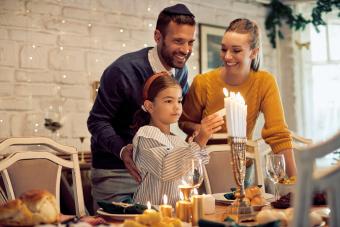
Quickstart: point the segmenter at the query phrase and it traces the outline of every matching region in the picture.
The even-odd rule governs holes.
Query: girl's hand
[[[222,126],[224,123],[223,117],[220,116],[216,113],[213,114],[206,117],[201,120],[201,126],[199,130],[198,134],[195,138],[195,141],[202,147],[206,146],[206,144],[214,132],[215,133],[223,128],[222,127]]]

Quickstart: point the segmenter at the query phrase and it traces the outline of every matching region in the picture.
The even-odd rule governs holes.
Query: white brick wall
[[[63,127],[60,131],[60,141],[66,144],[80,147],[79,137],[86,136],[85,142],[81,149],[89,149],[89,135],[86,125],[87,116],[92,105],[91,92],[91,82],[100,78],[102,72],[108,65],[122,54],[142,48],[145,44],[154,45],[153,34],[157,17],[161,9],[177,2],[168,0],[64,0],[60,1],[42,0],[38,1],[6,0],[0,0],[0,137],[30,135],[41,135],[50,136],[50,132],[43,127],[48,101],[53,102],[57,100],[63,100],[62,120]],[[262,28],[266,11],[263,7],[251,1],[223,0],[185,0],[184,2],[194,13],[198,22],[203,23],[225,26],[232,20],[238,17],[248,17],[257,21]],[[273,52],[267,40],[264,36],[264,53],[265,67],[272,72],[277,72],[276,52]],[[188,61],[190,80],[199,72],[199,48],[198,33],[192,57]]]

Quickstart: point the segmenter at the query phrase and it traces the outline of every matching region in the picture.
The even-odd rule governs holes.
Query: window
[[[319,26],[320,32],[318,33],[311,25],[306,33],[310,40],[310,48],[302,58],[302,74],[300,83],[303,90],[301,93],[302,97],[301,103],[303,104],[301,119],[304,123],[301,125],[303,134],[317,142],[328,138],[340,130],[340,41],[340,19],[338,18],[335,20],[328,20],[327,26]],[[317,164],[320,166],[328,165],[334,161],[334,154],[323,159]]]

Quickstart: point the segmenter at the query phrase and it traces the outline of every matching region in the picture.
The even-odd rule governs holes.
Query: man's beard
[[[186,62],[190,56],[191,54],[191,52],[188,53],[185,57],[185,62],[180,66],[176,65],[174,58],[174,55],[176,55],[176,53],[171,53],[166,50],[168,50],[167,45],[163,42],[160,54],[165,63],[172,68],[176,68],[180,69],[184,67]]]

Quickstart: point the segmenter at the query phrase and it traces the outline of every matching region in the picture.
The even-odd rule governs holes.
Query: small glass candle
[[[167,196],[165,194],[163,197],[163,205],[161,205],[159,206],[160,210],[159,208],[162,217],[164,218],[165,217],[171,217],[172,215],[172,206],[167,204],[168,200]]]

